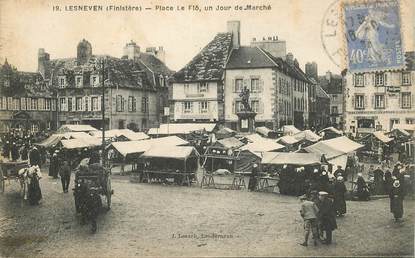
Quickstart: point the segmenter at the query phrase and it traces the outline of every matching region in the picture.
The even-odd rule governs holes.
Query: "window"
[[[91,97],[92,107],[92,111],[99,111],[99,102],[98,97]]]
[[[364,109],[364,104],[365,106],[364,99],[364,95],[356,95],[355,98],[355,109]]]
[[[260,82],[258,78],[252,78],[251,81],[251,92],[260,92]]]
[[[60,88],[64,88],[66,85],[66,80],[65,76],[59,76],[58,79],[59,83],[59,86]]]
[[[411,118],[406,118],[406,124],[414,124],[414,121],[415,119]]]
[[[32,98],[31,101],[31,110],[38,110],[38,99]]]
[[[332,106],[331,109],[331,114],[338,114],[338,107],[336,106]]]
[[[243,79],[235,79],[235,86],[234,84],[235,88],[235,92],[242,92],[243,88]]]
[[[208,103],[207,101],[203,101],[199,103],[200,107],[200,113],[207,113],[208,111]]]
[[[31,131],[34,132],[38,132],[39,130],[39,126],[36,124],[32,124],[31,127]]]
[[[47,98],[46,100],[45,98],[45,110],[49,111],[51,108],[51,99]]]
[[[383,95],[375,95],[375,101],[374,105],[376,106],[373,106],[377,109],[381,109],[385,108],[385,96]]]
[[[411,73],[409,72],[406,72],[402,73],[402,85],[411,85]]]
[[[142,100],[141,109],[143,113],[147,113],[148,111],[148,98],[146,97],[142,97]]]
[[[67,101],[67,111],[72,111],[72,99],[70,96]]]
[[[199,83],[198,88],[198,92],[201,93],[208,92],[208,84],[205,82],[201,83]]]
[[[93,87],[97,87],[99,84],[99,79],[98,75],[93,75],[92,74],[90,83]]]
[[[364,74],[355,74],[355,86],[358,87],[363,87],[364,85]]]
[[[384,81],[385,75],[384,73],[376,73],[375,76],[375,86],[382,86],[384,85]]]
[[[75,76],[75,83],[76,87],[82,87],[83,77],[81,76]]]
[[[251,106],[252,111],[258,113],[259,113],[259,101],[257,100],[252,100],[250,104]]]
[[[121,112],[124,111],[123,98],[121,95],[117,95],[116,98],[116,110],[117,112]]]
[[[18,98],[13,98],[13,110],[19,110],[20,109],[19,100]]]
[[[191,113],[193,108],[193,102],[190,102],[186,101],[188,102],[183,102],[184,109],[184,113]]]
[[[4,81],[4,87],[10,87],[10,80],[6,79]]]
[[[186,93],[190,93],[190,85],[186,83],[185,85],[184,83],[184,92]]]
[[[51,107],[52,111],[56,111],[56,100],[55,99],[51,99]]]
[[[401,104],[402,102],[402,108],[411,108],[411,93],[409,92],[402,92],[401,99],[402,99]]]
[[[6,110],[7,108],[7,101],[6,97],[1,97],[0,100],[0,107],[2,110]]]
[[[244,107],[243,106],[242,102],[240,101],[236,101],[235,104],[235,113],[238,112],[242,111]]]
[[[66,111],[66,107],[67,107],[66,103],[67,103],[65,98],[60,98],[60,110],[62,111]]]
[[[40,110],[44,110],[45,108],[45,103],[44,98],[39,98],[38,101],[38,109]]]
[[[76,97],[76,111],[82,111],[82,97]]]
[[[337,94],[332,94],[332,100],[335,101],[337,100]]]
[[[21,105],[21,110],[26,110],[26,98],[22,98],[20,99]]]
[[[165,85],[165,80],[163,76],[161,74],[159,78],[160,86],[164,87]]]
[[[131,112],[135,112],[136,110],[136,101],[135,97],[131,96],[129,96],[128,101],[128,111]]]

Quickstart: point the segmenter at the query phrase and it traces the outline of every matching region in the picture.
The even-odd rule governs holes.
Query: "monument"
[[[240,93],[241,101],[243,105],[243,109],[239,111],[236,113],[238,117],[238,131],[241,132],[247,132],[251,133],[255,131],[255,120],[256,112],[252,111],[252,109],[249,103],[250,91],[250,90],[245,87],[243,91]]]

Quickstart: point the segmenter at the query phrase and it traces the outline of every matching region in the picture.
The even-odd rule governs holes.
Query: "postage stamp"
[[[344,31],[346,40],[348,68],[350,72],[362,71],[395,69],[404,68],[405,62],[401,32],[400,11],[399,0],[387,0],[385,1],[361,1],[347,2],[343,4]]]

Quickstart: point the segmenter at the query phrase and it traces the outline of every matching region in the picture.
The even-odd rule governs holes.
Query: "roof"
[[[191,146],[167,146],[169,147],[161,146],[156,146],[158,147],[151,148],[142,154],[141,158],[165,158],[180,159],[184,160],[191,156],[199,156],[199,155],[195,148]]]
[[[339,135],[343,135],[343,132],[331,126],[326,128],[325,128],[319,131],[319,134],[322,132],[330,131],[334,133]]]
[[[321,137],[310,130],[304,130],[292,136],[296,139],[300,141],[301,140],[305,140],[313,142],[315,142],[319,141],[322,137]]]
[[[316,87],[316,97],[319,98],[323,98],[330,99],[329,95],[322,89],[320,85],[317,84]]]
[[[175,146],[184,145],[188,144],[188,142],[176,136],[167,136],[169,137],[164,137],[145,140],[134,141],[116,142],[111,143],[112,148],[113,147],[124,157],[130,154],[137,154],[142,153],[146,151],[155,146],[161,145],[165,147],[168,146]]]
[[[275,140],[278,142],[282,142],[284,144],[294,144],[300,141],[298,140],[292,136],[288,135],[286,135],[281,137]]]
[[[173,82],[208,81],[221,80],[228,57],[230,52],[232,48],[232,33],[218,33],[212,41],[206,46],[184,67],[173,75]]]
[[[245,137],[249,140],[248,144],[245,145],[240,148],[242,150],[248,150],[252,152],[264,152],[276,150],[285,148],[286,147],[282,145],[277,143],[274,139],[264,138],[257,134],[251,134],[253,135],[248,135]]]
[[[255,68],[271,68],[277,65],[268,57],[257,47],[250,47],[242,46],[237,49],[233,49],[226,65],[226,69],[234,69]]]
[[[93,137],[89,137],[91,138],[81,138],[65,140],[61,140],[61,142],[62,146],[66,149],[73,149],[86,148],[98,146],[102,144],[101,140]]]
[[[327,80],[326,76],[319,76],[319,85],[324,89],[327,94],[342,94],[342,78],[340,75],[336,75],[332,74],[330,77],[330,80]]]
[[[273,132],[274,131],[264,126],[262,127],[257,127],[256,126],[255,131],[258,133],[262,135],[266,136],[270,135],[268,134]]]
[[[218,143],[224,147],[224,148],[229,149],[238,148],[244,145],[245,144],[234,137],[228,137],[230,138],[225,138],[217,141],[217,143]]]
[[[320,155],[324,154],[328,160],[329,159],[345,154],[352,152],[364,146],[355,142],[344,136],[335,138],[321,141],[310,146],[303,148],[308,152],[312,152]]]
[[[401,129],[407,131],[415,131],[415,124],[396,124],[396,122],[393,126],[393,129]]]
[[[85,132],[96,131],[97,129],[89,125],[82,125],[64,124],[66,125],[62,125],[56,132],[58,133],[73,132]]]
[[[174,123],[170,124],[161,124],[159,128],[150,128],[147,134],[150,135],[166,135],[185,134],[189,134],[190,132],[204,130],[207,132],[211,132],[215,129],[216,125],[215,123]]]
[[[105,133],[105,138],[115,138],[120,136],[124,136],[125,137],[129,140],[142,140],[150,138],[149,136],[142,132],[135,132],[129,129],[113,129],[111,130],[106,130]],[[91,133],[94,136],[99,138],[102,137],[102,131],[95,131]]]
[[[263,157],[261,163],[264,164],[270,164],[285,165],[283,164],[298,165],[302,166],[307,165],[314,165],[321,164],[321,158],[318,154],[314,153],[301,153],[289,152],[291,153],[283,152],[265,152],[264,154],[263,152]]]
[[[393,140],[393,138],[390,138],[385,135],[382,131],[376,131],[372,133],[374,137],[375,137],[379,140],[385,143],[387,143]]]
[[[55,146],[57,144],[63,139],[77,139],[90,138],[92,137],[88,134],[84,132],[66,132],[68,133],[57,134],[53,134],[41,142],[35,145],[41,146],[46,148]]]
[[[301,132],[301,131],[294,126],[292,125],[285,125],[282,127],[284,135],[293,135],[298,133]]]

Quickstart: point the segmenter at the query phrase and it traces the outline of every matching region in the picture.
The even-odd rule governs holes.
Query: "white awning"
[[[148,132],[148,135],[167,135],[184,134],[188,134],[194,131],[197,131],[204,130],[207,132],[212,132],[216,126],[216,124],[214,123],[173,123],[171,124],[161,124],[159,128],[150,128]]]

